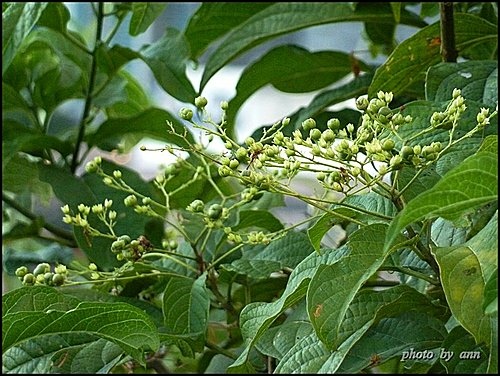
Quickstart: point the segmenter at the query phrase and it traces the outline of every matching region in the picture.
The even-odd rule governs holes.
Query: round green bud
[[[367,109],[369,102],[367,98],[365,97],[358,97],[356,100],[356,107],[361,111],[363,111]]]
[[[196,97],[194,103],[196,107],[202,109],[206,106],[208,102],[206,98],[202,96],[198,96],[200,97]]]
[[[395,146],[395,142],[391,139],[385,139],[382,143],[382,149],[386,151],[391,151]]]
[[[68,272],[66,266],[62,264],[59,264],[55,266],[54,271],[55,273],[62,274],[67,274]]]
[[[207,212],[207,216],[211,219],[214,220],[219,219],[222,213],[223,209],[223,207],[219,204],[212,204],[209,208]]]
[[[234,170],[239,166],[239,161],[236,159],[232,159],[229,164],[229,167]]]
[[[321,137],[322,133],[319,129],[315,128],[314,128],[310,130],[310,138],[315,141],[319,140]]]
[[[241,147],[237,149],[234,156],[240,161],[242,161],[247,158],[247,149]]]
[[[316,121],[310,117],[302,122],[302,126],[305,131],[308,131],[316,127]]]
[[[334,131],[330,129],[326,129],[322,134],[322,138],[325,142],[329,143],[334,141],[335,139],[335,135]]]
[[[245,144],[248,146],[250,146],[254,144],[255,143],[255,139],[250,136],[245,139]]]
[[[117,179],[121,179],[122,175],[121,171],[117,170],[114,170],[113,172],[113,176]]]
[[[196,199],[188,205],[187,210],[195,212],[202,212],[204,209],[205,204],[204,203],[202,200],[198,199]]]
[[[228,102],[226,101],[221,101],[220,104],[220,108],[224,111],[226,111],[228,108]]]
[[[225,148],[229,150],[231,150],[233,146],[233,144],[229,141],[228,141],[224,143]]]
[[[358,167],[353,167],[350,172],[353,177],[357,177],[361,172],[361,169]]]
[[[412,147],[407,145],[403,146],[400,152],[400,155],[404,158],[408,158],[414,155],[414,151]]]
[[[97,271],[97,267],[95,263],[91,263],[88,265],[88,269],[92,271]],[[60,274],[59,272],[58,274]]]
[[[338,192],[342,192],[342,187],[338,182],[334,182],[332,185],[333,190],[337,191]]]
[[[312,145],[311,149],[311,153],[315,156],[320,156],[321,154],[321,149],[319,145],[315,144],[313,145]]]
[[[43,280],[45,284],[50,285],[52,284],[52,281],[54,273],[48,272],[43,275]]]
[[[221,177],[226,177],[231,175],[232,171],[229,167],[225,165],[221,165],[218,169],[218,172]]]
[[[223,156],[222,158],[221,156],[220,163],[225,166],[229,166],[230,162],[230,158],[229,158],[225,156]]]
[[[141,151],[146,151],[147,149],[148,148],[144,145],[141,145],[140,148]]]
[[[59,274],[54,274],[52,277],[52,283],[56,286],[61,286],[63,284],[65,279],[63,275]]]
[[[173,250],[178,248],[178,242],[177,241],[172,239],[168,243],[169,248]]]
[[[320,181],[324,181],[326,178],[326,174],[323,172],[319,172],[317,175],[317,179]]]
[[[43,274],[47,273],[45,272],[50,272],[50,265],[47,263],[41,263],[37,265],[33,272],[34,275],[37,276]]]
[[[125,245],[128,244],[130,244],[131,240],[130,236],[128,235],[122,235],[120,236],[119,236],[117,240],[122,241],[123,241]]]
[[[191,109],[185,108],[181,108],[181,109],[179,112],[180,117],[183,119],[188,121],[192,119],[193,115],[193,111]]]
[[[285,126],[287,126],[290,122],[290,118],[286,117],[282,120],[282,125]]]
[[[17,268],[15,272],[15,275],[20,278],[23,278],[29,271],[27,267],[26,266],[22,266],[18,268]]]
[[[336,131],[340,128],[340,120],[336,118],[331,118],[333,119],[329,119],[327,123],[327,127],[335,132]]]
[[[378,111],[378,115],[385,116],[387,118],[389,118],[392,113],[392,112],[389,107],[385,106],[382,106]]]
[[[413,148],[414,154],[416,155],[420,155],[422,151],[422,147],[419,145],[415,145]]]
[[[93,173],[97,171],[98,170],[98,166],[97,165],[94,161],[91,161],[86,164],[85,169],[87,173]]]
[[[27,273],[29,274],[24,275],[22,283],[25,285],[33,285],[35,283],[36,279],[35,275],[31,273]]]

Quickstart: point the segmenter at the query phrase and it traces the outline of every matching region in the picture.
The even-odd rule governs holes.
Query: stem
[[[72,233],[64,230],[44,221],[43,217],[38,216],[33,213],[20,205],[15,201],[11,199],[2,191],[2,200],[11,207],[26,217],[33,221],[41,219],[41,226],[55,235],[63,239],[71,242],[71,245],[74,245],[74,238]]]
[[[102,36],[103,22],[103,13],[104,3],[98,3],[97,20],[97,25],[95,43],[91,56],[91,67],[89,77],[89,82],[85,102],[84,109],[80,123],[76,144],[71,163],[71,172],[74,174],[79,163],[78,158],[86,127],[92,104],[92,94],[95,84],[97,72],[97,64],[96,53]]]
[[[457,62],[458,53],[456,49],[455,40],[454,21],[453,6],[453,2],[440,2],[440,15],[441,37],[441,54],[443,62]]]
[[[396,266],[389,266],[387,267],[383,267],[378,270],[383,271],[394,271],[402,273],[411,276],[424,280],[434,285],[440,285],[439,281],[429,276],[414,270],[407,268]]]

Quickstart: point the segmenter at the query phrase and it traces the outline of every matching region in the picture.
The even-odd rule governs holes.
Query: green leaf
[[[149,349],[154,351],[159,348],[159,340],[156,328],[150,318],[142,311],[129,304],[120,303],[82,302],[70,309],[60,307],[67,299],[64,295],[53,290],[45,287],[32,287],[26,289],[22,289],[23,295],[17,290],[2,297],[2,305],[7,308],[7,312],[3,310],[2,324],[2,349],[4,353],[10,348],[35,338],[50,334],[72,333],[93,334],[111,341],[117,344],[127,353],[143,363],[143,350]],[[33,310],[19,309],[33,303]],[[71,298],[66,304],[74,305],[75,298]],[[39,299],[45,296],[44,300],[40,306]],[[26,322],[31,323],[27,328]],[[47,290],[52,290],[49,294]]]
[[[498,216],[495,215],[485,228],[474,237],[462,245],[453,247],[437,248],[432,251],[439,266],[442,284],[449,306],[454,316],[467,331],[472,334],[478,343],[482,341],[488,343],[491,335],[490,328],[490,317],[485,314],[483,309],[484,293],[486,281],[496,272],[497,263]]]
[[[496,135],[490,135],[485,138],[478,151],[481,152],[485,151],[486,152],[498,153],[498,136]]]
[[[50,28],[63,34],[67,33],[67,25],[71,17],[71,15],[67,7],[63,3],[59,2],[49,2],[40,17],[38,24],[40,26],[44,26]]]
[[[337,81],[351,73],[351,56],[347,53],[335,51],[327,51],[311,52],[301,47],[292,45],[286,45],[277,47],[246,68],[241,75],[236,87],[236,95],[229,102],[227,117],[228,124],[234,126],[236,114],[247,99],[259,89],[266,85],[270,84],[280,91],[288,93],[303,93],[317,90],[327,86]],[[366,64],[360,63],[363,70],[367,69]],[[281,63],[286,60],[286,64]]]
[[[189,23],[185,31],[185,35],[190,44],[191,52],[191,59],[198,59],[212,43],[234,28],[244,23],[247,19],[273,4],[270,2],[252,2],[254,3],[242,2],[235,3],[227,2],[203,2],[196,12],[190,19]]]
[[[390,350],[394,354],[401,354],[401,348],[414,346],[421,348],[428,348],[432,343],[439,344],[443,337],[445,332],[444,322],[430,315],[440,315],[440,308],[435,306],[422,294],[406,286],[402,285],[382,291],[363,290],[358,293],[351,303],[341,327],[340,338],[341,344],[336,351],[328,351],[326,346],[314,334],[316,344],[309,343],[307,337],[302,341],[297,341],[296,346],[285,354],[278,365],[277,371],[285,373],[315,373],[338,372],[338,367],[350,368],[350,373],[357,373],[369,364],[372,354]],[[389,316],[398,318],[382,335],[388,332],[387,339],[379,342],[369,341],[373,331],[378,332],[377,326],[382,324]],[[405,317],[410,311],[419,311],[417,316]],[[403,336],[400,332],[403,326],[408,330]],[[411,335],[411,328],[420,329]],[[390,342],[390,338],[396,338],[399,340]],[[362,351],[367,355],[357,356]]]
[[[463,97],[468,100],[472,100],[483,103],[488,106],[492,107],[496,106],[498,98],[498,61],[486,61],[470,61],[458,63],[441,63],[430,67],[427,73],[425,88],[426,92],[426,99],[432,101],[442,101],[449,100],[451,94],[456,87],[460,89]]]
[[[312,325],[306,321],[290,321],[278,326],[271,327],[264,334],[256,344],[256,348],[265,355],[281,360],[291,349],[293,346],[304,338],[314,333]]]
[[[11,63],[18,51],[25,38],[30,32],[36,24],[47,4],[47,2],[33,2],[31,3],[11,3],[7,9],[2,12],[2,75],[3,75]]]
[[[425,83],[425,74],[428,68],[440,62],[441,58],[440,51],[440,23],[439,21],[420,30],[412,36],[406,39],[397,46],[388,58],[386,62],[379,67],[376,72],[368,93],[369,97],[376,97],[376,93],[380,90],[391,92],[395,95],[399,95],[416,82]],[[481,18],[471,14],[458,13],[454,14],[456,50],[461,51],[470,46],[497,40],[497,27]]]
[[[372,73],[368,72],[338,87],[331,89],[322,91],[317,95],[313,99],[307,106],[301,109],[291,116],[291,121],[289,127],[297,130],[303,121],[308,118],[314,118],[322,111],[335,104],[337,104],[361,95],[366,94],[373,77]]]
[[[118,345],[91,334],[76,333],[63,333],[61,334],[45,335],[31,339],[9,349],[3,354],[3,362],[4,372],[11,373],[36,374],[47,373],[67,373],[71,374],[86,373],[108,373],[110,369],[116,365],[123,355],[123,351]]]
[[[206,273],[195,280],[183,277],[171,277],[168,281],[164,291],[163,306],[164,319],[168,337],[175,340],[184,341],[190,345],[194,351],[202,351],[204,346],[205,338],[208,322],[208,317],[210,305],[210,301],[207,289],[205,285],[206,279]]]
[[[239,221],[237,225],[232,227],[235,231],[247,228],[251,228],[256,227],[268,230],[268,231],[273,232],[283,229],[283,225],[273,214],[268,211],[260,210],[241,210],[239,213]]]
[[[27,252],[23,249],[16,249],[9,246],[5,246],[2,261],[3,269],[10,274],[14,274],[15,271],[19,266],[36,265],[43,262],[53,263],[51,264],[59,263],[67,265],[72,261],[74,254],[73,249],[57,243],[53,243],[35,250],[31,250]],[[14,231],[11,230],[8,234],[4,234],[3,240],[5,241],[16,235]],[[40,224],[35,221],[31,223],[36,225],[36,232],[32,236],[39,234],[40,228]],[[30,234],[21,233],[20,238],[28,237],[26,236]]]
[[[310,240],[316,251],[320,251],[321,241],[324,235],[330,230],[333,225],[341,223],[343,219],[334,214],[337,213],[345,217],[354,218],[362,221],[368,224],[379,222],[384,222],[387,220],[376,216],[378,214],[389,218],[397,213],[396,209],[392,202],[386,198],[370,191],[369,193],[346,197],[341,204],[333,205],[330,212],[323,214],[313,226],[308,229],[308,235]],[[357,207],[361,210],[356,210]]]
[[[352,234],[347,245],[352,250],[349,254],[334,264],[328,265],[320,265],[310,282],[307,294],[307,308],[310,319],[320,340],[329,348],[335,350],[341,345],[339,333],[345,315],[351,302],[360,288],[378,269],[383,263],[388,252],[384,250],[384,239],[387,226],[382,224],[372,224],[364,227]]]
[[[405,208],[395,217],[388,230],[386,240],[386,250],[392,246],[396,237],[404,227],[413,222],[420,220],[439,216],[451,220],[455,220],[461,217],[465,212],[497,199],[498,181],[497,183],[498,157],[488,152],[482,152],[469,157],[449,172],[429,190],[421,194],[409,202]]]
[[[487,281],[486,281],[484,293],[484,298],[482,307],[485,313],[485,314],[489,315],[498,312],[498,269],[496,269],[494,273],[493,272]]]
[[[488,355],[483,347],[477,346],[472,336],[461,327],[459,326],[452,329],[442,344],[443,349],[453,352],[453,356],[447,361],[441,358],[441,363],[445,368],[449,374],[477,374],[486,373],[488,360]]]
[[[154,139],[182,146],[187,146],[184,139],[176,135],[171,134],[167,122],[172,122],[175,130],[181,134],[184,132],[184,126],[171,114],[163,109],[155,108],[150,108],[132,117],[107,119],[93,134],[88,135],[86,139],[89,145],[96,146],[104,150],[112,150],[116,148],[122,140],[125,135],[135,135],[143,137],[150,137]],[[193,141],[192,136],[188,132],[187,139]]]
[[[129,26],[129,34],[132,36],[136,36],[146,31],[156,18],[160,16],[165,8],[167,4],[162,3],[142,2],[132,2],[132,15]]]
[[[32,163],[26,158],[16,153],[10,160],[5,167],[2,176],[2,188],[3,190],[15,193],[31,192],[36,194],[42,201],[48,203],[53,194],[53,191],[50,185],[45,183],[43,176],[36,163]],[[22,170],[22,174],[18,173]]]
[[[310,279],[319,265],[333,263],[345,256],[348,251],[346,246],[336,250],[326,250],[320,257],[316,253],[312,253],[299,264],[290,275],[288,283],[285,290],[280,298],[270,303],[251,303],[244,307],[240,315],[240,325],[243,338],[246,340],[244,349],[236,361],[228,368],[228,372],[236,373],[247,372],[251,367],[248,361],[249,352],[253,346],[282,312],[299,301],[305,295]]]
[[[401,359],[404,351],[421,351],[433,356],[431,362],[437,362],[440,352],[440,347],[446,334],[446,330],[443,321],[431,315],[420,312],[417,309],[402,313],[393,317],[382,318],[379,323],[370,328],[362,338],[352,347],[337,371],[339,373],[362,373],[362,370],[371,365],[371,359],[374,355],[378,355],[382,363],[394,357]],[[405,368],[409,366],[403,363]]]
[[[379,11],[367,13],[360,11],[356,12],[350,4],[346,3],[286,3],[282,2],[273,4],[254,15],[232,30],[217,49],[212,53],[207,63],[201,80],[200,87],[201,92],[211,77],[231,60],[253,47],[277,36],[312,26],[337,22],[367,21],[372,20],[382,23],[394,23],[393,11],[387,12]],[[416,26],[421,26],[426,24],[406,11],[402,13],[401,22]]]
[[[273,272],[278,271],[284,268],[294,268],[313,252],[305,233],[289,231],[285,236],[273,241],[260,252],[255,254],[249,252],[244,253],[243,257],[223,266],[225,270],[237,272],[253,278],[267,278]]]
[[[193,103],[196,95],[195,91],[190,81],[185,74],[186,66],[189,56],[189,47],[185,38],[180,32],[172,28],[167,28],[164,35],[160,39],[143,50],[141,53],[143,61],[150,67],[159,85],[169,94],[182,102]]]
[[[53,288],[45,286],[37,286],[35,287],[24,287],[10,291],[2,296],[2,315],[4,315],[27,311],[46,311],[50,309],[55,310],[61,310],[61,311],[74,309],[80,302],[80,300],[73,297],[63,295]]]

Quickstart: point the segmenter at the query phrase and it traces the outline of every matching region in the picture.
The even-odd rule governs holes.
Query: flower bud
[[[192,119],[193,115],[193,111],[190,109],[186,108],[182,108],[179,113],[181,118],[188,121]]]
[[[121,171],[117,170],[114,170],[113,172],[113,176],[117,179],[121,179],[122,175]]]
[[[288,125],[290,122],[290,118],[286,117],[282,120],[282,126],[284,126],[284,127]]]
[[[358,97],[356,100],[356,107],[361,111],[363,111],[367,109],[369,103],[368,99],[364,96],[362,97]]]
[[[333,118],[328,120],[327,125],[328,128],[335,132],[336,131],[340,128],[340,123],[339,119],[335,118]]]
[[[18,268],[17,268],[15,272],[15,275],[20,278],[23,278],[29,271],[27,267],[26,266],[22,266]]]
[[[98,169],[98,167],[94,161],[91,161],[86,164],[85,169],[87,173],[93,173],[97,171]]]
[[[226,101],[221,101],[220,104],[220,108],[224,111],[226,111],[228,108],[228,102]]]
[[[310,138],[315,141],[316,141],[320,139],[322,134],[320,130],[316,128],[314,128],[310,130]]]
[[[196,107],[202,109],[206,106],[208,102],[206,98],[202,96],[198,96],[200,97],[196,97],[194,102]]]
[[[302,122],[302,126],[305,131],[308,131],[316,127],[316,121],[310,117]]]
[[[134,195],[132,194],[128,196],[124,199],[124,202],[125,206],[129,207],[133,207],[133,206],[137,205],[137,197]]]

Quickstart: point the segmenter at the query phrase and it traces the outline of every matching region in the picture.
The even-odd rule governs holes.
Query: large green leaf
[[[38,2],[18,3],[14,2],[9,4],[6,10],[2,12],[2,75],[3,75],[13,60],[25,38],[30,32],[36,24],[47,4],[47,2]]]
[[[294,347],[283,356],[277,368],[277,372],[286,373],[317,373],[336,372],[341,365],[345,368],[351,368],[352,373],[358,372],[370,363],[370,356],[374,354],[389,351],[394,355],[400,353],[405,347],[416,346],[420,348],[429,348],[429,346],[439,344],[444,336],[445,331],[444,322],[430,315],[440,314],[440,309],[432,304],[425,296],[406,286],[397,286],[390,289],[379,291],[363,290],[357,294],[349,306],[346,317],[341,327],[340,335],[341,345],[334,351],[328,350],[326,345],[317,338],[316,333],[311,337],[315,339],[316,343],[310,343],[308,337],[297,341]],[[369,340],[373,333],[378,333],[380,324],[388,327],[387,340],[377,342]],[[409,334],[416,327],[420,328],[418,336]],[[403,326],[408,329],[406,333],[395,334]],[[390,337],[397,337],[398,341],[389,342]],[[361,352],[369,353],[365,356],[357,356]],[[396,319],[389,319],[390,325],[386,325],[388,317]],[[418,311],[418,315],[414,315],[414,311]],[[404,316],[411,312],[411,316]]]
[[[305,28],[318,25],[337,22],[374,21],[380,23],[394,23],[394,17],[391,10],[376,8],[368,13],[362,10],[356,11],[349,3],[306,3],[280,2],[267,7],[248,19],[230,32],[219,47],[213,52],[207,62],[200,85],[200,93],[213,75],[231,60],[253,47],[277,36]],[[404,10],[401,14],[401,22],[407,24],[420,27],[426,25],[420,19]]]
[[[441,359],[441,363],[446,369],[449,374],[476,374],[487,373],[488,355],[485,350],[476,344],[474,338],[466,331],[461,327],[459,326],[452,329],[442,344],[443,348],[454,353],[450,359]]]
[[[479,152],[465,160],[449,172],[429,190],[421,194],[409,202],[405,208],[395,217],[388,230],[386,240],[386,250],[392,246],[396,237],[404,227],[413,222],[423,219],[435,217],[441,217],[451,220],[457,220],[465,213],[482,205],[498,199],[498,156],[488,152]]]
[[[215,41],[235,27],[242,24],[249,18],[257,13],[273,4],[272,2],[240,2],[236,3],[230,2],[203,2],[199,8],[191,18],[185,31],[185,35],[190,44],[191,52],[191,58],[196,59],[201,56],[206,49]]]
[[[367,224],[387,221],[377,216],[377,214],[389,217],[396,215],[396,209],[391,201],[373,192],[369,193],[346,197],[341,204],[333,205],[330,212],[323,214],[314,225],[308,229],[308,235],[311,242],[316,251],[319,251],[323,237],[335,224],[341,223],[342,219],[338,217],[335,213],[343,215],[344,217],[355,218],[362,221]],[[357,207],[361,210],[356,210]]]
[[[425,74],[428,68],[440,62],[441,58],[440,51],[440,21],[422,29],[412,36],[405,40],[396,47],[385,63],[378,68],[368,93],[370,97],[376,97],[376,93],[380,90],[391,92],[395,95],[401,94],[406,89],[417,82],[421,82],[423,87],[425,80]],[[458,13],[454,14],[456,49],[461,51],[471,46],[497,40],[498,36],[497,26],[493,25],[482,18],[471,14]]]
[[[132,2],[132,15],[129,26],[129,34],[132,36],[136,36],[146,31],[156,18],[160,16],[165,8],[167,4],[162,3],[146,2]]]
[[[362,373],[364,368],[372,366],[373,358],[377,355],[381,363],[393,358],[401,359],[403,352],[415,351],[432,356],[431,363],[438,362],[442,342],[447,333],[443,321],[429,314],[422,313],[416,308],[392,317],[386,317],[367,331],[365,335],[353,346],[336,372],[349,374]]]
[[[164,35],[157,41],[147,47],[141,52],[142,58],[152,71],[159,85],[169,94],[182,102],[193,103],[196,95],[193,87],[186,75],[186,66],[189,55],[189,47],[183,34],[172,28],[167,28]]]
[[[385,231],[388,225],[380,224],[372,224],[364,227],[352,234],[348,243],[351,253],[334,264],[328,265],[320,265],[310,282],[307,294],[307,308],[310,319],[320,340],[330,349],[337,349],[342,343],[339,332],[350,304],[361,287],[378,269],[383,263],[388,252],[384,250]]]
[[[123,355],[123,350],[116,344],[89,333],[63,333],[39,336],[8,349],[3,355],[3,373],[29,374],[60,373],[75,374],[94,373],[108,373],[110,369],[116,365]]]
[[[208,322],[208,317],[210,305],[210,300],[208,295],[208,291],[205,285],[206,279],[206,273],[195,280],[184,277],[171,277],[167,283],[164,291],[163,304],[163,311],[166,329],[166,336],[177,343],[177,341],[183,342],[191,346],[194,351],[202,351],[204,346],[205,338]]]
[[[441,63],[430,67],[427,73],[425,89],[426,91],[426,99],[430,101],[443,101],[448,99],[455,88],[460,88],[463,97],[469,100],[477,101],[492,107],[496,106],[498,98],[498,61],[468,61],[459,63]]]
[[[311,52],[301,47],[292,45],[286,45],[277,47],[246,68],[241,75],[236,87],[236,95],[229,103],[227,114],[227,122],[233,126],[236,114],[245,101],[259,89],[266,85],[270,84],[280,91],[288,93],[300,93],[314,91],[330,85],[351,73],[351,56],[347,53],[335,51],[327,51]],[[364,63],[360,63],[364,71],[368,68]]]
[[[433,253],[439,266],[442,284],[448,303],[453,314],[463,327],[473,335],[477,343],[483,341],[488,343],[491,335],[490,328],[490,321],[491,317],[485,314],[483,308],[484,293],[486,281],[495,273],[498,263],[497,255],[498,229],[498,215],[495,215],[485,228],[467,242],[459,246],[438,248],[434,249]]]
[[[246,275],[252,278],[267,278],[273,271],[278,271],[284,268],[294,268],[308,256],[313,251],[305,234],[291,231],[287,233],[284,237],[278,239],[272,242],[260,252],[257,255],[250,252],[244,253],[243,257],[234,261],[230,264],[223,265],[224,269]]]
[[[249,372],[252,368],[249,363],[248,358],[250,351],[255,344],[281,313],[304,297],[309,283],[310,279],[319,265],[333,263],[344,257],[349,250],[346,246],[336,250],[326,250],[320,257],[316,253],[312,253],[297,266],[291,274],[285,290],[280,298],[270,303],[251,303],[244,307],[240,315],[240,325],[243,338],[246,340],[244,349],[236,361],[228,368],[228,372],[236,373]]]
[[[87,136],[86,140],[90,145],[99,147],[104,150],[114,150],[122,140],[125,135],[137,135],[143,137],[147,137],[182,146],[187,146],[185,140],[178,136],[169,133],[170,129],[167,125],[167,121],[172,123],[175,130],[182,134],[185,129],[183,125],[179,123],[178,119],[168,112],[162,109],[154,108],[149,108],[132,117],[107,119],[95,132]],[[188,134],[188,138],[192,141],[192,136]]]
[[[140,361],[144,361],[143,351],[148,349],[155,351],[159,348],[159,340],[156,327],[149,317],[141,310],[131,305],[123,303],[82,302],[76,303],[74,297],[69,298],[51,288],[41,286],[24,288],[7,293],[2,298],[3,315],[2,320],[2,350],[4,354],[10,347],[24,345],[29,346],[28,342],[46,335],[69,333],[86,335],[91,334],[104,338],[117,344],[128,354]]]

